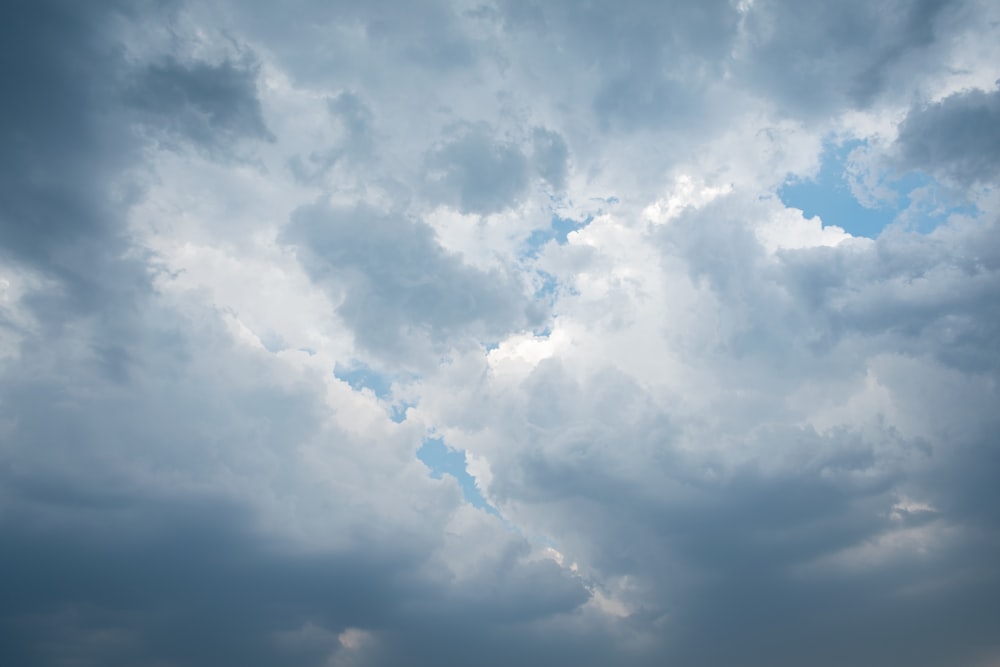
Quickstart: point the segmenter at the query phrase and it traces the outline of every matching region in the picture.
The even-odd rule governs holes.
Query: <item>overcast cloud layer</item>
[[[633,666],[998,667],[1000,658],[1000,5],[986,0],[437,1],[153,2],[8,0],[0,5],[0,665],[18,666]],[[836,169],[836,194],[885,213],[885,226],[868,238],[784,204],[779,189],[819,177]],[[464,455],[467,474],[444,469],[428,440]]]

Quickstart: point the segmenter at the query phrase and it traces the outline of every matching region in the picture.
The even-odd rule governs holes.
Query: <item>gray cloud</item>
[[[446,252],[436,241],[433,228],[400,212],[386,213],[364,206],[345,208],[318,204],[297,210],[285,232],[284,240],[297,248],[301,262],[313,279],[345,294],[338,311],[353,331],[359,346],[394,360],[416,359],[446,342],[475,337],[489,339],[499,337],[512,330],[540,324],[544,313],[527,298],[518,278],[498,272],[484,272],[464,264],[460,257]]]
[[[798,364],[802,361],[788,355],[793,348],[809,356],[862,337],[895,352],[933,355],[940,361],[969,373],[1000,370],[1000,358],[987,342],[1000,331],[1000,320],[983,306],[1000,296],[1000,237],[994,224],[965,223],[942,227],[927,236],[901,230],[887,230],[871,246],[780,250],[780,263],[775,265],[727,201],[687,215],[683,223],[666,228],[656,237],[669,253],[683,255],[693,280],[708,284],[741,324],[731,343],[739,354],[767,358],[774,364]]]
[[[868,107],[881,96],[903,92],[899,83],[912,67],[929,67],[950,45],[940,36],[969,20],[962,3],[949,1],[815,3],[787,2],[780,0],[747,3],[742,10],[733,2],[665,4],[640,0],[612,6],[605,3],[499,3],[505,27],[514,34],[535,34],[599,75],[591,92],[594,112],[607,126],[625,130],[668,127],[682,121],[686,127],[715,113],[717,101],[707,88],[729,71],[750,94],[767,96],[789,114],[813,116],[844,107]],[[558,59],[550,46],[539,51]]]
[[[0,607],[0,629],[6,637],[3,658],[22,664],[60,664],[81,660],[110,665],[148,664],[165,659],[186,665],[211,665],[234,658],[248,665],[318,665],[338,649],[337,636],[349,628],[363,627],[382,634],[398,647],[400,664],[430,664],[441,650],[419,636],[426,631],[442,642],[441,628],[479,633],[499,620],[515,620],[574,607],[585,591],[549,566],[518,568],[495,579],[509,599],[477,596],[468,601],[443,598],[441,587],[418,576],[428,555],[399,545],[359,543],[348,552],[305,554],[283,549],[253,534],[252,519],[241,509],[213,499],[147,497],[126,498],[98,508],[63,508],[61,515],[37,512],[35,523],[4,521],[5,539],[0,551],[8,565],[2,579],[6,593]],[[312,642],[294,640],[302,628],[311,626],[324,633]],[[450,653],[473,652],[463,638]],[[504,664],[493,656],[483,664]],[[536,608],[524,603],[536,599]]]
[[[121,131],[121,116],[112,103],[116,82],[126,68],[112,41],[113,6],[107,4],[82,6],[55,2],[5,3],[0,16],[0,77],[5,83],[5,102],[0,112],[0,254],[8,260],[26,265],[62,282],[68,292],[63,299],[51,293],[37,296],[39,309],[56,302],[49,311],[52,316],[66,309],[91,308],[111,291],[128,292],[144,280],[136,266],[107,259],[123,252],[126,243],[121,234],[121,215],[113,204],[108,178],[134,159],[136,144],[128,134]]]
[[[635,631],[657,636],[657,660],[685,664],[883,664],[899,653],[916,666],[951,660],[973,666],[995,654],[997,646],[982,617],[996,618],[1000,581],[990,563],[998,554],[1000,526],[996,493],[984,482],[995,456],[997,347],[997,320],[989,306],[998,298],[1000,266],[993,257],[1000,231],[995,223],[957,224],[924,236],[899,230],[870,243],[766,253],[737,213],[743,209],[724,198],[654,230],[671,283],[684,283],[675,272],[680,261],[704,303],[718,300],[712,340],[692,340],[683,349],[695,381],[658,400],[637,379],[598,360],[585,375],[567,359],[542,361],[513,390],[499,382],[467,400],[483,421],[466,425],[469,433],[495,432],[479,453],[491,461],[490,501],[599,571],[599,582],[627,576],[634,585],[622,595],[635,611],[626,621]],[[819,387],[834,405],[838,388],[870,377],[893,402],[873,423],[853,415],[832,429],[807,426],[796,396]],[[688,401],[701,383],[715,387],[709,412],[691,414]],[[641,311],[672,308],[639,296]],[[613,326],[602,325],[599,335],[616,336]],[[476,411],[477,401],[489,401],[491,411]],[[906,509],[907,497],[927,504]]]
[[[150,64],[137,74],[125,93],[127,102],[143,113],[145,124],[153,131],[169,138],[185,140],[200,148],[214,150],[226,149],[239,138],[275,139],[265,125],[256,91],[257,68],[251,63],[234,63],[227,60],[217,65],[203,62],[182,63],[171,57],[161,62]]]
[[[457,206],[462,212],[488,214],[498,212],[517,204],[529,185],[528,160],[517,145],[495,137],[487,126],[454,127],[449,133],[454,135],[428,154],[429,184],[430,192],[437,192],[442,199]]]
[[[233,346],[217,321],[176,331],[179,312],[148,302],[142,324],[133,326],[131,352],[142,358],[125,378],[111,378],[94,371],[89,335],[24,346],[18,359],[6,361],[0,403],[4,434],[0,472],[0,523],[5,535],[0,555],[8,565],[0,579],[6,593],[0,605],[1,658],[21,664],[59,665],[74,659],[103,664],[150,664],[167,659],[185,665],[208,665],[235,656],[249,665],[319,665],[342,647],[337,635],[352,627],[379,637],[374,662],[392,654],[403,664],[431,664],[441,652],[427,637],[469,636],[449,657],[501,646],[505,627],[574,610],[590,596],[583,583],[552,564],[527,560],[527,544],[493,520],[479,536],[488,552],[466,579],[454,581],[439,555],[447,521],[461,495],[426,477],[415,457],[385,458],[393,444],[331,429],[319,384],[278,388],[273,360]],[[291,500],[304,535],[275,533],[265,517]],[[400,492],[415,509],[380,511],[378,497]],[[305,461],[299,453],[318,442],[322,458]],[[363,476],[366,499],[357,493],[355,475]],[[327,462],[334,475],[310,472]]]
[[[330,169],[339,162],[346,160],[353,164],[362,163],[370,157],[374,148],[373,137],[373,112],[358,95],[350,92],[342,92],[328,101],[328,109],[333,119],[339,126],[341,134],[333,146],[312,151],[307,157],[293,156],[289,164],[295,177],[301,182],[311,182],[328,173]]]
[[[972,4],[931,2],[824,5],[776,2],[734,3],[506,3],[462,13],[447,2],[267,3],[77,3],[8,1],[0,10],[0,259],[0,663],[16,665],[560,665],[984,665],[996,660],[1000,500],[997,496],[1000,238],[994,213],[971,212],[922,235],[893,227],[873,241],[769,251],[757,239],[759,216],[791,214],[763,206],[747,188],[700,202],[700,189],[736,173],[756,127],[732,100],[757,98],[778,109],[769,126],[790,115],[837,127],[843,108],[888,110],[943,71],[936,59],[975,28]],[[899,163],[968,187],[996,181],[996,91],[961,93],[911,110],[899,132]],[[469,508],[452,478],[432,479],[415,454],[428,434],[467,450],[472,472],[503,519]],[[525,258],[522,239],[557,215],[589,222]],[[647,223],[646,200],[627,188],[632,177],[681,202],[668,219]],[[377,396],[354,390],[332,374],[353,362],[391,378]],[[481,217],[474,229],[436,210],[440,204]],[[281,322],[301,302],[324,311]],[[254,218],[254,235],[231,237],[243,217]],[[529,296],[544,271],[547,306]],[[667,182],[682,165],[690,193]],[[720,126],[736,138],[715,155]],[[240,281],[260,271],[261,294]],[[260,72],[274,73],[274,86],[257,88]],[[243,158],[267,167],[247,177]],[[282,345],[257,345],[271,330]],[[410,409],[389,419],[388,402]]]
[[[879,665],[902,652],[912,664],[932,666],[950,658],[971,665],[997,648],[982,617],[995,617],[996,607],[990,600],[1000,585],[991,563],[997,551],[996,497],[983,486],[983,474],[967,464],[990,459],[989,427],[982,413],[972,412],[976,432],[962,442],[906,440],[889,428],[873,433],[843,429],[826,434],[795,427],[758,428],[752,433],[726,432],[742,464],[727,463],[725,454],[703,454],[680,445],[683,432],[669,411],[660,412],[629,380],[603,372],[578,384],[550,364],[540,365],[527,382],[524,414],[501,406],[503,442],[521,442],[519,447],[492,451],[495,502],[536,529],[559,537],[560,547],[582,556],[606,578],[626,575],[633,583],[629,600],[637,611],[626,621],[634,630],[657,636],[657,660],[710,665],[759,664]],[[947,526],[961,526],[958,532],[927,538],[928,555],[913,554],[903,531]],[[899,496],[917,492],[931,502],[935,510],[892,513]],[[912,398],[916,410],[949,390],[920,387],[934,398]],[[846,564],[821,565],[853,546],[859,553],[841,556]],[[733,416],[741,409],[727,401],[717,408]],[[750,403],[753,384],[737,390]],[[773,399],[755,407],[774,411]],[[892,552],[893,539],[901,540],[900,551]],[[995,392],[980,405],[996,400]]]
[[[901,161],[906,167],[926,170],[940,175],[962,186],[996,183],[1000,175],[1000,89],[989,92],[976,90],[952,95],[936,103],[911,109],[901,126],[897,144]]]
[[[556,2],[500,2],[502,21],[507,30],[518,37],[527,34],[538,39],[538,57],[554,58],[567,57],[563,64],[567,69],[583,66],[598,75],[596,85],[589,92],[590,106],[605,126],[625,129],[662,128],[682,117],[689,121],[696,117],[703,101],[703,85],[705,73],[721,74],[736,32],[738,15],[732,3],[720,2],[664,4],[645,0],[637,0],[623,4]]]

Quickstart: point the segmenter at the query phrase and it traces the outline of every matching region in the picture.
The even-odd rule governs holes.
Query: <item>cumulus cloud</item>
[[[623,317],[594,322],[581,284],[577,304],[566,303],[551,338],[561,340],[538,361],[516,366],[497,358],[496,375],[483,380],[471,397],[437,396],[442,413],[452,410],[477,418],[456,428],[450,437],[491,463],[487,495],[505,515],[551,538],[598,573],[598,582],[629,581],[617,595],[634,630],[656,638],[672,630],[698,636],[662,643],[664,657],[700,663],[798,664],[805,658],[830,665],[852,660],[874,665],[888,660],[884,641],[865,637],[862,628],[880,618],[894,619],[879,626],[899,641],[915,628],[934,633],[934,640],[904,640],[913,663],[933,665],[949,654],[972,665],[979,649],[969,649],[967,622],[932,614],[928,609],[968,602],[972,615],[992,613],[973,602],[978,588],[998,585],[983,550],[992,551],[995,517],[948,509],[969,503],[993,506],[967,461],[988,455],[997,356],[979,334],[995,326],[973,311],[992,298],[967,285],[968,297],[936,299],[929,283],[945,286],[961,255],[939,256],[942,238],[889,235],[870,245],[788,250],[770,256],[737,226],[722,224],[725,208],[720,204],[682,217],[661,233],[672,241],[661,260],[662,288],[646,277],[644,293],[618,289],[611,299],[633,301]],[[698,319],[711,317],[712,330],[704,339],[681,339],[686,308],[704,308]],[[656,354],[632,359],[643,331],[660,331]],[[807,649],[832,633],[851,644],[825,647],[822,657]],[[983,242],[997,232],[991,227],[947,232]],[[926,499],[921,511],[899,513],[894,508],[914,494]],[[961,574],[946,574],[949,562],[962,563]],[[983,280],[995,288],[998,276],[989,269]],[[806,266],[827,278],[805,277]],[[948,253],[964,244],[951,237]]]
[[[912,109],[901,124],[898,143],[902,161],[906,166],[936,172],[960,185],[995,184],[1000,174],[1000,111],[1000,91],[972,90],[954,94],[938,102]]]
[[[1000,237],[996,183],[996,10],[987,3],[594,2],[242,3],[82,3],[8,1],[0,11],[0,60],[6,103],[0,106],[0,434],[0,662],[23,665],[610,665],[983,665],[995,663],[1000,519],[997,508]],[[830,226],[827,202],[809,219],[776,196],[782,182],[814,175],[828,144],[856,142],[870,182],[909,198],[870,239]],[[459,452],[488,509],[468,503],[459,482],[423,448],[430,441]],[[938,211],[912,202],[935,188],[950,198]]]
[[[511,331],[542,322],[542,310],[530,301],[516,277],[495,272],[487,273],[464,264],[461,258],[444,250],[436,241],[432,227],[419,220],[410,220],[399,212],[385,214],[369,207],[335,208],[319,204],[295,211],[284,237],[299,250],[304,267],[314,280],[329,284],[336,294],[344,294],[338,311],[354,332],[358,346],[401,361],[430,347],[454,342],[457,336],[496,340]]]
[[[540,176],[557,192],[565,190],[568,174],[568,148],[564,140],[558,133],[542,128],[537,128],[532,132],[533,152],[533,160]]]

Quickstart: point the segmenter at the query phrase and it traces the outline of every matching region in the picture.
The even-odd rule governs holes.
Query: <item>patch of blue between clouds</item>
[[[417,452],[417,456],[430,470],[431,478],[440,479],[445,474],[451,475],[458,482],[466,501],[472,505],[489,513],[499,516],[498,511],[486,501],[476,486],[474,478],[468,472],[466,466],[466,459],[464,450],[457,450],[448,446],[439,438],[427,438]]]
[[[527,249],[525,255],[529,257],[537,256],[542,247],[552,240],[561,245],[566,244],[569,233],[584,228],[593,220],[593,216],[588,216],[582,221],[564,218],[553,214],[548,228],[534,230],[525,243]]]
[[[355,390],[370,389],[377,398],[385,399],[391,394],[391,379],[384,375],[379,373],[363,363],[357,362],[347,366],[337,363],[334,369],[334,376],[347,383]]]
[[[971,213],[970,207],[954,205],[945,201],[944,189],[929,176],[920,172],[910,172],[882,182],[893,194],[892,201],[881,200],[874,208],[863,205],[853,196],[848,179],[847,161],[852,150],[865,145],[864,141],[854,140],[838,144],[829,141],[825,144],[819,173],[815,179],[787,181],[777,192],[784,205],[802,210],[807,219],[818,215],[825,226],[839,226],[852,235],[875,238],[889,225],[905,215],[905,224],[912,230],[926,233],[946,222],[949,216],[956,213]]]
[[[413,404],[403,402],[395,403],[390,406],[389,416],[392,421],[396,423],[401,423],[406,420],[406,413],[408,408],[413,407]]]
[[[364,363],[355,362],[348,366],[339,363],[335,365],[334,372],[335,377],[349,384],[355,391],[370,390],[380,401],[389,402],[392,394],[391,388],[392,384],[391,378],[374,370]],[[406,410],[413,405],[405,402],[395,402],[387,406],[390,419],[398,424],[406,420]]]
[[[553,298],[559,283],[557,278],[553,275],[540,270],[536,272],[541,280],[540,284],[534,293],[534,299]]]

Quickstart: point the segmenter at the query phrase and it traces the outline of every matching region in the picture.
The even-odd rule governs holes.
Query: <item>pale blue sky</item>
[[[974,212],[972,207],[949,201],[952,197],[945,186],[922,171],[907,171],[901,174],[893,174],[882,184],[886,190],[878,199],[862,204],[852,191],[848,161],[851,151],[864,144],[860,140],[841,143],[826,142],[819,172],[814,178],[793,178],[778,190],[779,197],[788,206],[800,209],[806,217],[819,216],[824,225],[835,225],[856,236],[875,238],[888,226],[898,221],[909,229],[926,233],[946,222],[949,215]],[[910,209],[915,191],[926,194],[929,200]],[[901,221],[898,217],[909,209],[911,214]]]

